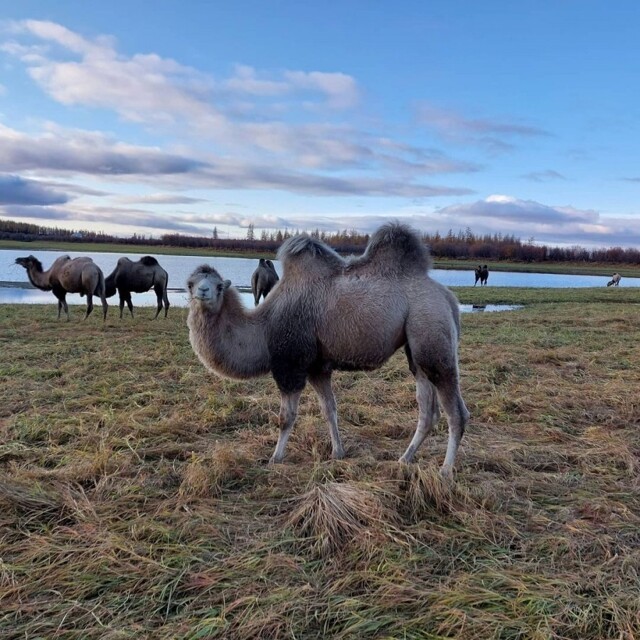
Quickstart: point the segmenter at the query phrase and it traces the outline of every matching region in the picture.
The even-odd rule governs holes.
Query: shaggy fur
[[[87,307],[85,320],[93,310],[93,295],[97,295],[101,301],[103,309],[103,319],[106,319],[108,305],[105,294],[105,280],[102,270],[88,257],[80,257],[72,259],[67,255],[57,258],[48,271],[43,271],[42,263],[32,255],[22,258],[17,258],[15,262],[26,269],[30,281],[35,287],[45,291],[52,291],[58,300],[58,320],[63,308],[69,321],[68,306],[66,300],[66,293],[76,293],[87,296]]]
[[[618,272],[614,273],[611,280],[607,283],[607,287],[612,286],[619,286],[620,280],[621,280],[621,276]]]
[[[274,286],[279,281],[279,277],[271,260],[260,258],[258,266],[252,275],[251,282],[252,291],[254,298],[255,306],[257,306],[261,297],[265,299]]]
[[[170,305],[167,294],[168,280],[168,274],[153,256],[145,256],[136,262],[124,257],[119,259],[115,269],[106,279],[106,297],[112,297],[118,290],[119,298],[120,318],[122,319],[124,306],[126,302],[132,318],[134,317],[133,306],[130,293],[142,293],[154,289],[157,299],[157,309],[154,319],[158,317],[164,305],[164,317],[167,317],[168,311]]]
[[[404,347],[410,367],[416,379],[419,416],[415,434],[400,461],[409,462],[439,416],[439,402],[446,413],[449,427],[449,442],[442,470],[443,475],[451,476],[455,457],[469,415],[460,393],[457,351],[460,327],[458,302],[449,290],[429,277],[430,257],[418,235],[408,227],[389,223],[375,232],[363,256],[345,260],[319,240],[302,235],[288,239],[277,252],[284,271],[280,282],[263,304],[252,310],[244,309],[238,294],[213,267],[205,265],[195,270],[187,282],[190,298],[188,322],[192,347],[204,365],[219,375],[242,379],[271,373],[281,393],[280,434],[271,462],[280,462],[296,418],[300,395],[308,380],[318,395],[322,412],[329,425],[334,458],[342,458],[344,452],[337,426],[337,408],[331,385],[331,374],[334,369],[363,370],[379,368],[398,348]]]
[[[475,278],[474,287],[480,281],[481,286],[486,285],[488,280],[489,272],[487,265],[483,266],[479,265],[475,270]]]

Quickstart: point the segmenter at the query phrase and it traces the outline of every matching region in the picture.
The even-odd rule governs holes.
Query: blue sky
[[[640,246],[640,3],[633,1],[550,0],[522,1],[294,1],[112,0],[108,2],[0,0],[0,218],[78,229],[104,230],[117,235],[179,233],[244,237],[250,223],[258,233],[276,229],[371,230],[387,219],[401,219],[426,232],[467,229],[479,234],[501,232],[549,244]]]

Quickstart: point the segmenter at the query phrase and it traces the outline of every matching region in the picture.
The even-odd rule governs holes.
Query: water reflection
[[[489,312],[510,311],[520,309],[524,307],[521,305],[504,305],[488,304],[484,305],[470,304],[460,304],[459,307],[462,312],[469,312],[474,313]]]
[[[0,287],[0,304],[51,304],[57,306],[57,300],[52,293],[30,288],[12,287]],[[156,307],[158,302],[153,291],[132,295],[133,307]],[[177,307],[186,307],[188,302],[187,292],[183,290],[170,290],[168,292],[170,304]],[[78,294],[67,294],[66,300],[69,305],[86,305],[86,299]],[[253,297],[250,292],[240,291],[240,295],[245,306],[253,306]],[[118,309],[119,300],[117,296],[108,299],[109,307]],[[99,303],[94,296],[94,304]]]
[[[46,292],[36,289],[16,287],[0,287],[0,304],[49,304],[57,308],[57,300],[51,292]],[[481,306],[468,304],[459,306],[462,312],[492,312],[514,310],[522,307],[516,305],[489,305]],[[156,307],[157,303],[155,293],[151,292],[132,295],[133,307]],[[171,305],[178,307],[186,307],[189,301],[186,290],[169,290],[168,294]],[[66,299],[69,305],[86,305],[86,298],[82,298],[77,294],[67,294]],[[254,306],[253,295],[245,290],[239,290],[240,296],[245,306],[249,308]],[[119,300],[117,296],[108,300],[111,309],[115,309],[119,314]],[[99,304],[95,298],[93,304]],[[125,306],[125,314],[128,312]]]

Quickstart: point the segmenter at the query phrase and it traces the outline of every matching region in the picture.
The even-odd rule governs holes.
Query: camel
[[[475,270],[475,281],[474,285],[475,287],[479,280],[481,285],[487,285],[488,280],[489,272],[487,265],[483,266],[479,265]]]
[[[105,294],[105,279],[102,271],[93,261],[90,257],[80,257],[72,259],[67,255],[61,256],[55,260],[49,270],[43,271],[42,263],[32,255],[22,258],[17,258],[15,262],[26,269],[29,280],[35,287],[44,291],[52,291],[58,301],[58,319],[60,318],[61,310],[64,309],[68,322],[69,318],[68,306],[66,300],[66,293],[78,293],[82,296],[87,295],[87,308],[84,320],[90,315],[93,309],[93,295],[97,295],[101,299],[103,310],[103,320],[106,320],[108,306]]]
[[[607,287],[612,286],[612,285],[618,287],[621,279],[621,275],[618,272],[614,273],[611,280],[607,283]]]
[[[257,306],[261,297],[265,298],[280,279],[271,260],[260,258],[258,266],[252,275],[251,282],[251,286],[254,298],[255,306]]]
[[[134,317],[133,306],[130,293],[141,293],[146,292],[153,288],[157,298],[157,309],[154,319],[158,317],[164,305],[164,315],[166,319],[170,304],[167,296],[168,276],[167,272],[161,267],[156,258],[149,256],[145,256],[136,262],[124,257],[119,259],[115,269],[106,279],[106,297],[112,297],[118,290],[119,296],[120,317],[122,320],[125,301],[132,317]]]
[[[449,432],[448,444],[441,474],[452,479],[456,453],[469,417],[459,386],[458,347],[460,328],[459,307],[455,295],[428,275],[432,260],[419,235],[408,226],[390,222],[374,233],[363,255],[345,260],[320,240],[301,234],[285,240],[278,253],[284,272],[278,285],[261,306],[246,310],[236,289],[211,266],[205,264],[197,268],[188,279],[189,304],[188,323],[191,346],[203,364],[217,375],[241,380],[271,374],[280,390],[279,438],[269,463],[280,463],[296,419],[300,395],[308,380],[318,396],[321,411],[329,427],[333,457],[339,459],[345,455],[337,424],[337,406],[331,386],[332,370],[376,370],[402,346],[415,379],[418,419],[414,436],[399,461],[409,463],[439,417],[441,405],[447,417]]]

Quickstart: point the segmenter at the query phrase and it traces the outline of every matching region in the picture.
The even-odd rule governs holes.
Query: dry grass
[[[347,460],[331,462],[329,438],[312,391],[305,392],[284,465],[266,466],[277,437],[278,396],[270,379],[247,382],[222,381],[205,372],[188,345],[184,310],[172,309],[168,320],[152,322],[143,311],[137,319],[80,322],[82,310],[74,307],[72,322],[56,322],[53,306],[0,306],[0,638],[121,639],[271,638],[546,639],[640,639],[640,399],[640,318],[637,303],[591,304],[586,291],[570,302],[548,302],[513,313],[464,315],[461,354],[463,392],[473,417],[460,452],[456,484],[443,483],[437,471],[447,445],[444,421],[423,445],[416,465],[399,466],[396,461],[411,437],[416,417],[414,384],[400,353],[377,373],[337,373],[335,383]]]

